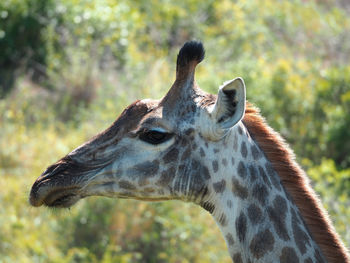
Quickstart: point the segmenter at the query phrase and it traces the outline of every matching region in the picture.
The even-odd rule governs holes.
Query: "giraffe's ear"
[[[245,85],[243,79],[238,77],[232,80],[225,82],[219,89],[217,100],[214,107],[211,115],[214,120],[218,126],[219,129],[226,130],[232,127],[243,118],[245,112],[246,100],[246,90]]]

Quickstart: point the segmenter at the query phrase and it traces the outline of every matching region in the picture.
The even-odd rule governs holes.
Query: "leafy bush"
[[[31,74],[33,80],[39,80],[46,74],[47,58],[48,51],[44,33],[50,18],[50,12],[55,8],[54,1],[46,0],[28,1],[5,0],[0,2],[0,55],[0,97],[4,96],[10,91],[14,84],[17,70],[23,69]]]

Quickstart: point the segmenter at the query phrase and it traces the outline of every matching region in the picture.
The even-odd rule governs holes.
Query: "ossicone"
[[[189,75],[193,75],[196,65],[200,63],[204,58],[205,54],[205,50],[202,43],[200,41],[196,41],[192,40],[194,41],[189,41],[184,44],[182,48],[181,48],[177,57],[176,76],[177,79],[187,78]]]

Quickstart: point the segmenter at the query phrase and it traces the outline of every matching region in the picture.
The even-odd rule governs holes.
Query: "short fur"
[[[185,43],[183,47],[181,48],[177,57],[176,75],[176,79],[177,81],[181,80],[186,79],[190,76],[193,78],[196,65],[200,63],[204,58],[205,54],[205,51],[202,43],[198,41],[190,41]]]
[[[292,151],[279,134],[266,124],[265,119],[260,115],[259,110],[250,104],[247,105],[243,122],[253,138],[258,144],[269,160],[280,177],[283,185],[298,207],[310,231],[316,242],[320,247],[327,260],[331,263],[350,262],[350,258],[345,247],[333,227],[327,213],[323,208],[319,199],[313,190],[309,185],[308,179],[301,167],[296,163],[294,155]]]
[[[202,43],[198,41],[188,41],[190,42],[186,42],[180,50],[177,59],[177,70],[181,67],[185,66],[192,61],[196,61],[196,64],[200,63],[204,58],[205,54],[205,51]]]

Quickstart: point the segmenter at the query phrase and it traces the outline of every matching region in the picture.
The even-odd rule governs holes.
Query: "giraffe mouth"
[[[83,167],[79,164],[66,157],[47,168],[42,174],[34,183],[32,186],[29,197],[29,203],[35,207],[39,207],[43,205],[48,207],[67,208],[73,205],[82,198],[82,188],[84,185],[84,177],[90,169]]]
[[[50,193],[43,199],[42,204],[48,207],[63,208],[68,208],[70,207],[80,200],[82,198],[74,192],[68,191],[57,190]]]
[[[43,205],[49,207],[62,208],[66,208],[70,207],[80,200],[83,197],[79,193],[79,187],[68,187],[70,188],[62,187],[53,187],[48,185],[44,185],[46,186],[33,187],[31,191],[29,201],[31,205],[35,207],[39,207]]]

